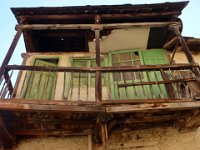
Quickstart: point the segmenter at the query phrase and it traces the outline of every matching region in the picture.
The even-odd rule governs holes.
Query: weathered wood
[[[173,62],[174,57],[178,46],[179,44],[179,42],[177,41],[174,48],[172,52],[172,55],[170,60],[170,64],[174,63]]]
[[[199,65],[198,63],[190,64],[182,63],[184,64],[172,64],[154,65],[144,65],[132,66],[114,67],[94,67],[90,68],[84,67],[55,67],[35,66],[11,65],[7,65],[6,68],[8,70],[25,70],[38,71],[55,72],[89,72],[93,73],[97,71],[106,72],[111,72],[130,71],[149,71],[153,70],[158,71],[161,69],[166,70],[170,69],[173,70],[190,69],[192,68],[190,67],[198,67]]]
[[[86,113],[91,113],[104,112],[105,110],[106,109],[102,106],[84,106],[62,105],[51,105],[33,104],[20,103],[4,102],[0,102],[0,110],[20,111],[32,111],[55,112],[69,112]]]
[[[183,50],[184,51],[189,63],[195,63],[195,62],[191,53],[187,45],[187,44],[181,34],[179,30],[179,26],[177,25],[173,25],[169,26],[169,29],[173,31],[176,35],[177,37],[180,41],[181,46]]]
[[[119,89],[120,87],[124,87],[135,86],[146,85],[161,84],[167,84],[181,82],[198,81],[197,80],[196,78],[184,78],[186,79],[182,79],[170,80],[171,79],[162,81],[157,81],[153,82],[155,81],[147,82],[140,82],[136,83],[138,82],[132,83],[122,84],[118,84]]]
[[[65,136],[74,135],[72,136],[79,135],[89,135],[94,133],[94,131],[90,129],[80,129],[76,131],[70,130],[46,130],[28,129],[30,130],[26,129],[28,130],[19,130],[14,132],[13,134],[16,135],[21,135],[26,136],[24,135],[32,136],[30,135],[35,136],[49,136],[47,135],[54,136]]]
[[[200,124],[200,110],[198,111],[186,119],[185,124],[186,127],[192,127],[199,126]]]
[[[4,59],[0,68],[0,78],[4,75],[5,71],[5,66],[8,65],[9,62],[15,49],[17,44],[22,32],[20,31],[18,31],[15,36],[13,40],[7,53]]]
[[[13,92],[13,86],[11,80],[11,75],[10,77],[8,73],[5,69],[4,77],[8,87],[9,92],[10,96]]]
[[[104,100],[102,101],[102,105],[112,105],[127,104],[144,104],[148,103],[146,104],[151,103],[174,103],[178,102],[176,103],[181,102],[179,103],[184,102],[190,102],[194,100],[192,99],[174,99],[171,98],[167,99],[132,99],[124,100],[126,99],[122,100]]]
[[[9,132],[6,127],[4,123],[4,122],[0,116],[0,138],[2,141],[5,147],[11,147],[14,143],[15,145],[15,140],[14,139]]]
[[[101,73],[100,71],[96,71],[95,76],[95,98],[97,103],[100,104],[102,100],[102,84],[101,77]],[[96,57],[96,65],[98,69],[100,66],[100,30],[98,29],[96,30],[95,31],[95,41]]]
[[[88,150],[93,150],[93,144],[92,135],[90,135],[92,134],[88,135]]]
[[[177,22],[144,22],[142,23],[125,23],[107,24],[38,24],[20,25],[16,25],[16,29],[17,31],[21,31],[25,29],[36,30],[43,30],[47,29],[49,30],[66,29],[96,29],[94,28],[103,29],[114,29],[123,28],[140,27],[142,26],[147,27],[166,27],[171,24],[180,24]]]
[[[107,124],[102,124],[101,127],[101,133],[103,145],[103,149],[106,150],[110,149],[109,148],[108,137]]]
[[[174,90],[169,78],[169,76],[165,73],[163,69],[160,69],[160,72],[162,77],[164,81],[165,82],[166,82],[165,86],[168,96],[171,98],[175,97]],[[178,78],[177,80],[179,80]]]
[[[165,44],[163,47],[165,49],[167,49],[170,45],[171,47],[171,43],[172,44],[178,40],[178,39],[179,38],[175,37],[166,43]]]
[[[39,104],[44,105],[67,105],[80,106],[84,106],[86,105],[91,106],[95,106],[96,104],[96,102],[88,101],[73,101],[57,100],[52,101],[46,100],[42,100],[26,99],[9,99],[9,101],[0,99],[0,103],[10,103],[25,104],[36,104],[41,105]]]
[[[166,12],[158,12],[140,13],[135,13],[133,14],[129,13],[125,14],[121,13],[120,15],[119,13],[113,14],[100,14],[101,18],[104,19],[131,19],[149,17],[154,17],[158,16],[161,17],[165,17],[173,15],[180,15],[180,12],[178,11],[170,11]],[[25,19],[38,20],[63,20],[78,19],[85,20],[90,19],[94,19],[96,15],[97,14],[74,14],[56,15],[52,15],[48,14],[50,15],[23,15],[19,16],[20,19],[25,18]]]
[[[149,116],[143,117],[138,119],[138,118],[127,119],[121,120],[117,120],[116,123],[119,124],[129,124],[144,123],[142,124],[146,123],[155,122],[153,123],[158,122],[170,120],[175,120],[179,119],[184,115],[180,114],[169,114],[171,115],[167,115],[153,116]]]
[[[200,108],[200,102],[198,101],[194,101],[196,102],[183,102],[167,103],[151,104],[146,104],[130,105],[114,106],[107,106],[106,108],[106,112],[109,113],[120,113],[137,112],[151,112],[161,110],[159,111],[170,110],[188,110],[193,109]]]

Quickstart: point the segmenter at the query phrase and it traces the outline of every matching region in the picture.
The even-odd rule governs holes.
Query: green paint
[[[110,89],[112,90],[111,99],[137,99],[154,98],[158,98],[159,96],[163,97],[167,97],[166,90],[164,86],[165,85],[154,85],[150,87],[152,85],[136,86],[131,86],[122,88],[118,88],[118,85],[122,84],[133,83],[137,83],[150,81],[156,81],[156,79],[161,80],[163,80],[161,76],[160,72],[149,72],[149,74],[147,74],[147,72],[120,72],[116,73],[110,73],[109,76]],[[124,50],[120,51],[110,52],[108,56],[109,60],[109,66],[122,66],[147,65],[164,64],[168,63],[168,61],[164,52],[165,51],[161,49],[157,49],[155,50]],[[159,90],[163,90],[161,95]]]
[[[24,93],[24,98],[27,99],[37,99],[41,100],[46,99],[44,100],[49,100],[53,99],[54,95],[55,88],[56,82],[56,73],[39,71],[32,71],[28,76],[26,87]],[[58,64],[47,61],[51,59],[48,59],[46,62],[45,59],[39,60],[41,59],[35,59],[34,67],[35,66],[49,66],[54,67]]]

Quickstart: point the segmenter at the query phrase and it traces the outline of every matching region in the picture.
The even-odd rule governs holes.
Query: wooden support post
[[[102,88],[101,75],[101,71],[96,71],[95,76],[95,94],[96,102],[99,104],[101,104],[102,98]],[[95,39],[96,55],[96,64],[97,68],[100,67],[100,29],[95,29]]]
[[[107,124],[105,124],[105,123],[101,125],[101,132],[102,136],[103,148],[104,150],[108,150],[109,148],[108,137]]]
[[[179,40],[180,40],[180,43],[182,47],[183,51],[184,51],[189,63],[195,63],[195,62],[191,53],[186,43],[179,30],[179,26],[175,25],[170,25],[169,28],[170,30],[174,31],[174,32]]]
[[[21,31],[17,31],[17,32],[14,38],[8,51],[5,57],[5,58],[2,63],[0,70],[0,78],[4,75],[5,71],[6,64],[7,66],[15,49],[20,37],[22,32]]]
[[[92,150],[93,148],[93,144],[92,135],[90,135],[92,134],[88,135],[88,150]]]
[[[15,142],[13,138],[8,131],[1,117],[0,118],[0,139],[3,143],[2,142],[3,146],[8,147],[10,147],[14,145],[15,143]]]

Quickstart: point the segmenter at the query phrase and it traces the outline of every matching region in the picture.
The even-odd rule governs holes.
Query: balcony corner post
[[[97,103],[100,104],[101,104],[102,100],[102,86],[101,75],[101,71],[96,71],[95,76],[95,98]],[[95,42],[96,58],[96,65],[98,69],[101,65],[100,64],[100,29],[96,28],[98,29],[94,29],[95,35]]]
[[[6,64],[7,66],[9,62],[15,49],[20,37],[22,32],[21,31],[17,31],[17,32],[12,42],[6,55],[2,63],[0,70],[0,78],[2,78],[3,74],[4,76],[5,70]]]
[[[195,62],[191,53],[187,45],[187,44],[181,34],[179,30],[179,26],[177,25],[170,25],[169,28],[169,30],[171,30],[175,33],[177,37],[180,41],[181,46],[187,58],[189,63],[195,63]]]

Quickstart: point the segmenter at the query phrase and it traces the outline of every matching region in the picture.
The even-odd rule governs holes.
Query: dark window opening
[[[72,30],[37,30],[39,31],[34,31],[32,32],[33,36],[32,37],[32,41],[34,41],[34,46],[36,51],[39,52],[86,52],[89,50],[88,45],[88,32],[85,30],[78,31]]]

